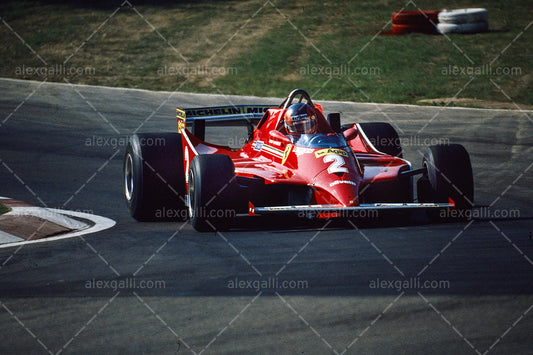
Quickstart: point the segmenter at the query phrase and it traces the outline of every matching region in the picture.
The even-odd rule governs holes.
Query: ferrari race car
[[[325,118],[321,106],[312,102],[307,92],[297,88],[278,107],[246,105],[183,109],[177,108],[177,133],[137,134],[129,139],[124,161],[124,193],[130,213],[136,220],[146,221],[188,218],[197,231],[215,231],[229,228],[235,216],[247,215],[290,214],[308,218],[355,218],[363,211],[377,211],[425,209],[432,218],[449,217],[452,210],[465,211],[473,207],[473,177],[469,155],[463,146],[455,144],[429,146],[424,155],[421,169],[412,169],[411,164],[403,158],[398,134],[390,124],[382,122],[359,123],[340,126],[340,113],[331,113]],[[241,148],[205,143],[205,125],[248,125],[249,138]],[[413,177],[417,176],[417,202],[413,202]]]

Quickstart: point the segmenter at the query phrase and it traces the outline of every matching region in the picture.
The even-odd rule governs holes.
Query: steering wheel
[[[298,102],[300,103],[305,99],[307,104],[311,106],[311,107],[315,107],[309,95],[305,90],[301,89],[294,89],[288,96],[280,105],[279,107],[285,109],[289,107],[297,96],[301,96],[300,97]]]

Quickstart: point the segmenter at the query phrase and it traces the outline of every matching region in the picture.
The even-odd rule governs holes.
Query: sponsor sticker
[[[257,105],[259,106],[251,105],[239,105],[237,106],[227,106],[211,107],[197,108],[187,109],[186,112],[187,116],[192,117],[220,116],[228,115],[245,114],[258,114],[266,112],[272,106]]]
[[[182,130],[185,130],[186,128],[186,116],[185,111],[178,108],[176,108],[177,125],[178,133],[182,134]]]
[[[267,144],[263,144],[263,150],[268,153],[278,157],[281,159],[282,158],[284,153],[282,150],[275,147],[271,146]]]
[[[179,108],[176,108],[176,115],[178,119],[181,119],[185,120],[186,116],[186,115],[185,111]]]
[[[253,149],[257,151],[261,151],[264,144],[264,142],[260,141],[256,141],[254,144],[254,145]]]
[[[349,184],[355,186],[357,186],[357,183],[349,180],[337,180],[331,183],[330,182],[330,187],[337,186],[335,185],[342,184]]]
[[[315,156],[316,158],[320,158],[330,154],[334,154],[346,157],[348,157],[348,153],[345,150],[337,148],[324,148],[326,149],[322,149],[315,152]]]
[[[182,134],[182,131],[186,129],[186,126],[185,121],[178,119],[177,124],[178,133]]]
[[[292,144],[288,144],[285,149],[284,152],[281,164],[284,165],[290,153],[292,148]]]
[[[296,155],[300,156],[300,155],[313,153],[314,151],[312,148],[308,148],[295,146],[293,149],[293,151]]]

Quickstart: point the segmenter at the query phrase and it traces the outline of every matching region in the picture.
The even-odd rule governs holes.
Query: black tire
[[[144,133],[131,136],[128,142],[123,167],[123,191],[129,211],[132,217],[139,221],[178,220],[185,220],[187,216],[187,210],[185,204],[185,184],[181,136],[177,133]]]
[[[362,130],[376,149],[386,154],[402,158],[403,157],[401,145],[399,137],[393,126],[385,122],[371,122],[369,123],[360,123]]]
[[[439,21],[439,11],[431,10],[413,10],[407,11],[396,11],[392,13],[392,23],[394,24],[415,25],[426,26],[427,24],[436,23]]]
[[[209,232],[228,229],[232,219],[235,215],[234,205],[235,181],[234,165],[229,156],[220,154],[197,155],[192,161],[189,171],[189,214],[190,222],[195,229],[200,232]]]
[[[397,34],[404,34],[416,32],[432,34],[436,33],[435,23],[436,25],[438,22],[438,15],[439,11],[429,10],[415,10],[411,11],[392,12],[392,33]]]
[[[435,211],[428,214],[431,219],[436,220],[462,220],[467,218],[473,205],[474,191],[473,174],[469,154],[463,146],[458,144],[453,144],[449,145],[437,145],[428,147],[423,158],[423,165],[428,172],[417,181],[417,193],[419,202],[434,202],[447,203],[450,197],[455,203],[456,208],[449,213],[446,211]]]

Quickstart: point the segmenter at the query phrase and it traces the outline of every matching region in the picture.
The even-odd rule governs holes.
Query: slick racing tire
[[[181,136],[177,133],[145,133],[131,136],[127,144],[123,167],[123,191],[131,216],[139,221],[176,220],[186,220],[187,212],[184,201],[185,191],[185,185]]]
[[[422,33],[433,34],[438,33],[435,26],[438,22],[438,15],[439,11],[429,10],[416,10],[410,11],[393,12],[392,17],[392,33],[397,34],[404,34],[416,32]]]
[[[438,15],[438,19],[439,23],[448,24],[462,24],[469,23],[488,22],[488,11],[483,8],[466,8],[468,9],[446,10],[441,11]]]
[[[476,22],[474,23],[463,23],[459,24],[439,23],[437,26],[439,33],[444,34],[456,33],[457,34],[471,34],[476,33],[487,32],[489,27],[488,26],[488,22]]]
[[[450,210],[443,210],[437,211],[433,210],[429,210],[428,216],[433,220],[462,220],[467,219],[473,205],[474,191],[473,174],[469,155],[464,147],[458,144],[452,144],[448,145],[437,145],[428,147],[423,158],[423,165],[426,169],[426,173],[417,182],[418,202],[431,202],[444,203],[448,202],[450,197],[455,203],[455,208]]]
[[[431,10],[412,10],[408,11],[396,11],[392,13],[392,24],[398,24],[411,25],[420,24],[424,25],[430,22],[437,23],[439,11]]]
[[[399,137],[393,126],[385,122],[372,122],[368,123],[359,123],[364,133],[377,150],[386,154],[402,158],[402,150]]]
[[[392,34],[402,34],[417,33],[434,34],[438,34],[437,29],[434,24],[428,23],[430,24],[392,24]]]
[[[189,172],[188,184],[189,188],[188,194],[189,196],[189,214],[190,222],[194,229],[200,232],[214,232],[228,229],[236,211],[232,210],[233,206],[233,199],[235,187],[235,178],[234,165],[229,156],[221,154],[206,154],[197,156],[192,160]]]

